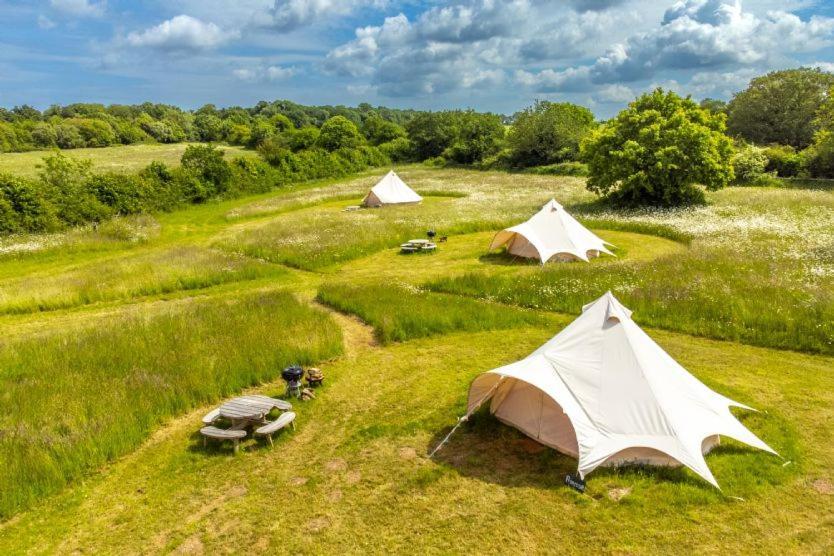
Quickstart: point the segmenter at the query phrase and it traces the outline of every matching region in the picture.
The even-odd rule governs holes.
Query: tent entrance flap
[[[494,395],[490,410],[500,421],[517,429],[533,439],[560,452],[573,457],[578,457],[579,453],[577,436],[572,423],[563,409],[554,399],[538,388],[524,381],[514,378],[506,378],[503,384]]]

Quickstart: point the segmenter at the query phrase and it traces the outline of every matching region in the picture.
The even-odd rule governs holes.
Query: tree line
[[[71,160],[59,153],[46,158],[38,180],[0,174],[0,233],[51,231],[120,214],[170,209],[183,204],[264,191],[305,180],[342,176],[370,167],[409,162],[588,176],[588,188],[616,204],[672,206],[704,201],[703,188],[716,189],[731,184],[765,184],[778,177],[834,178],[834,75],[810,68],[773,72],[755,79],[727,103],[709,99],[698,102],[661,89],[642,95],[610,121],[597,122],[589,109],[574,104],[539,101],[510,117],[465,110],[429,112],[371,107],[307,107],[286,101],[262,102],[250,109],[205,106],[191,113],[169,105],[145,104],[132,106],[87,104],[52,107],[42,113],[28,106],[0,110],[0,151],[38,147],[106,146],[113,143],[199,141],[209,145],[188,147],[178,169],[154,162],[138,174],[94,173],[89,162]],[[257,149],[261,158],[243,157],[228,161],[209,143],[221,141]]]

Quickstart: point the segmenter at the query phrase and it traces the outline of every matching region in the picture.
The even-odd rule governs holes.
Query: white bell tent
[[[524,223],[503,230],[496,235],[490,246],[490,250],[506,245],[509,253],[520,257],[538,259],[544,264],[555,257],[560,260],[580,260],[588,262],[590,258],[597,257],[601,253],[613,255],[605,246],[609,244],[594,234],[577,221],[555,200],[551,200],[537,213]]]
[[[631,313],[609,292],[583,308],[582,314],[556,336],[523,360],[486,372],[475,379],[469,390],[467,417],[488,400],[490,411],[501,421],[516,428],[539,442],[578,459],[578,470],[581,478],[599,466],[632,463],[675,466],[684,465],[715,486],[719,487],[703,456],[719,442],[722,435],[775,454],[773,450],[742,425],[730,412],[730,406],[751,409],[711,390],[688,372],[651,339],[631,318]]]
[[[405,184],[399,176],[392,170],[374,186],[364,199],[362,204],[366,206],[373,207],[395,204],[412,204],[422,202],[422,197]]]

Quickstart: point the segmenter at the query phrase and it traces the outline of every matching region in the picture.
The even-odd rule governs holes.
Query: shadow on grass
[[[565,475],[577,473],[577,460],[541,444],[495,418],[482,410],[470,418],[469,422],[461,426],[442,449],[435,454],[433,460],[454,469],[463,476],[509,487],[531,487],[543,489],[569,488],[564,484]],[[652,482],[657,488],[686,487],[710,498],[714,495],[720,498],[720,492],[683,467],[666,467],[643,465],[627,465],[615,467],[599,467],[586,477],[589,489],[588,493],[595,497],[603,495],[598,489],[612,483],[633,483],[639,480]],[[708,459],[740,455],[749,457],[754,450],[737,444],[727,445],[722,444],[714,449]],[[430,441],[429,452],[435,448],[450,431],[450,426],[437,431]]]

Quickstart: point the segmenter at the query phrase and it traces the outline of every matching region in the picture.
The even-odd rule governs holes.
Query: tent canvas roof
[[[382,205],[386,204],[417,203],[422,201],[422,197],[415,192],[407,185],[402,180],[392,169],[374,186],[364,200],[364,204],[374,205],[378,204]]]
[[[545,444],[577,458],[580,477],[600,466],[631,462],[686,466],[713,485],[718,486],[702,455],[724,435],[771,453],[776,453],[740,423],[730,412],[730,406],[752,409],[711,390],[687,371],[650,338],[631,318],[631,313],[609,292],[583,308],[582,314],[562,331],[523,360],[487,372],[475,379],[470,388],[468,406],[469,414],[486,401],[491,400],[490,410],[500,419]]]
[[[551,200],[543,206],[541,210],[524,223],[505,229],[497,234],[490,245],[491,250],[507,244],[510,252],[522,256],[540,259],[543,264],[558,254],[568,254],[587,262],[589,250],[614,255],[605,247],[609,244],[591,232],[576,220],[555,200]],[[523,246],[517,246],[518,236],[522,237]]]

